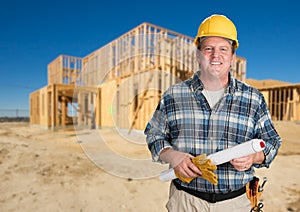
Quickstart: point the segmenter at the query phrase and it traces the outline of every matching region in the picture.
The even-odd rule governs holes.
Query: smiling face
[[[230,68],[234,61],[235,57],[235,53],[232,52],[232,46],[229,41],[223,38],[219,37],[207,37],[201,42],[200,51],[198,51],[198,61],[200,65],[201,73],[201,77],[204,81],[213,80],[220,80],[227,83],[228,79],[228,73],[230,72]]]

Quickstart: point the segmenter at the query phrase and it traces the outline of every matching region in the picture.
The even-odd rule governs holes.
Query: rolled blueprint
[[[207,158],[211,160],[213,165],[219,165],[228,162],[233,159],[238,158],[252,154],[262,151],[265,147],[265,143],[263,140],[259,139],[252,139],[252,140],[242,143],[224,150],[208,155]],[[173,169],[174,168],[172,168],[161,172],[161,173],[159,177],[161,181],[165,181],[164,182],[177,178]]]

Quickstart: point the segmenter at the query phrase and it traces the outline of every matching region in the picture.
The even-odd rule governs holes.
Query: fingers
[[[217,176],[213,171],[217,170],[217,165],[212,165],[210,160],[208,159],[205,160],[200,157],[194,157],[190,157],[185,159],[179,164],[175,167],[174,168],[175,173],[178,178],[184,182],[186,182],[190,183],[193,179],[197,177],[201,177],[216,185],[218,183]]]
[[[179,164],[175,167],[174,166],[174,170],[182,176],[184,177],[193,178],[200,176],[202,173],[192,162],[190,158],[186,158]]]
[[[245,171],[252,167],[252,158],[247,156],[245,157],[243,157],[231,160],[230,162],[234,167],[236,170],[241,171]]]
[[[189,168],[192,172],[196,173],[197,177],[198,176],[202,175],[202,173],[198,167],[194,164],[193,165],[192,161],[189,167]]]

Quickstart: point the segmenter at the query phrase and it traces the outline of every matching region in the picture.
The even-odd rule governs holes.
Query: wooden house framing
[[[268,106],[272,119],[276,121],[300,121],[300,84],[293,84],[279,81],[271,80],[257,81],[259,80],[247,79],[246,82],[256,88],[259,89],[264,96]]]
[[[133,129],[143,129],[150,118],[163,92],[171,85],[188,78],[198,69],[195,57],[195,48],[193,44],[193,38],[178,33],[149,23],[143,23],[135,28],[83,58],[64,55],[60,55],[48,65],[48,85],[30,94],[30,124],[54,129],[72,124],[80,127],[99,128],[103,126],[128,129],[129,133]],[[246,59],[238,56],[232,71],[234,76],[243,81],[246,79]],[[293,99],[285,97],[287,101],[293,101],[297,102],[294,107],[299,107],[299,88],[298,91],[293,91],[298,97]],[[293,116],[285,116],[289,119]]]

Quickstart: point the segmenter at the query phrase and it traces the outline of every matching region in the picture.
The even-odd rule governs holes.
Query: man
[[[281,139],[274,128],[265,100],[259,91],[235,79],[230,72],[236,56],[235,51],[239,45],[235,25],[226,17],[222,15],[213,15],[201,22],[195,41],[197,48],[197,58],[199,65],[199,71],[195,73],[193,77],[183,82],[171,86],[163,95],[154,113],[145,130],[148,146],[154,161],[171,164],[178,176],[194,179],[189,183],[178,179],[173,180],[170,186],[170,194],[167,209],[171,211],[235,211],[250,211],[251,205],[245,193],[245,185],[254,178],[254,168],[268,167],[275,157],[281,144]],[[263,151],[247,156],[235,159],[227,163],[219,165],[214,173],[217,175],[217,185],[203,178],[201,170],[190,160],[195,156],[203,154],[208,155],[256,138],[263,139],[267,145]]]

